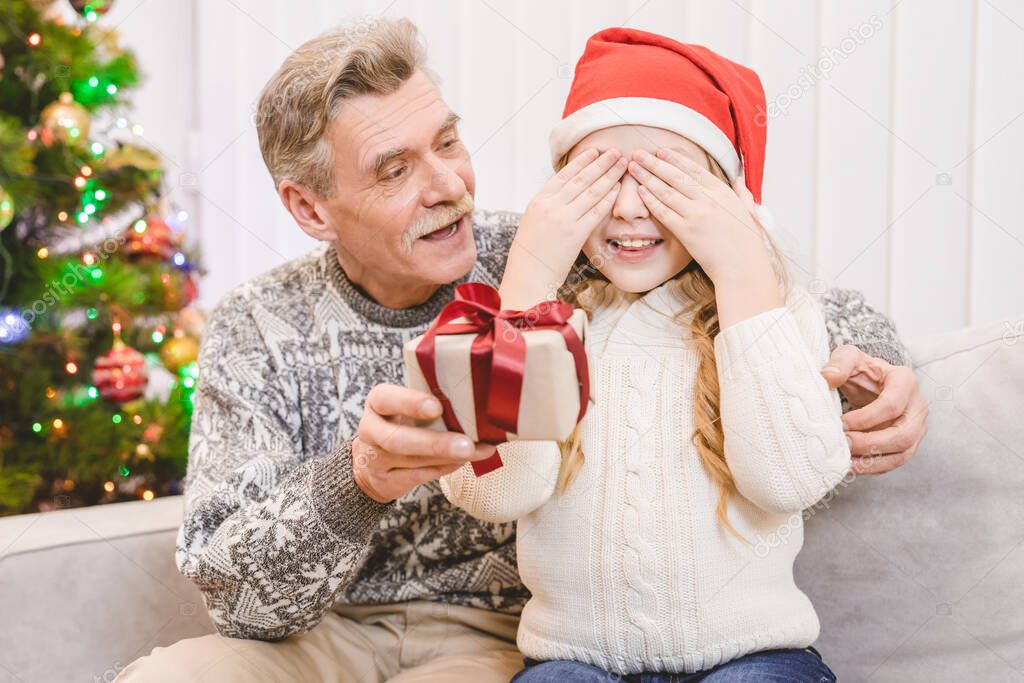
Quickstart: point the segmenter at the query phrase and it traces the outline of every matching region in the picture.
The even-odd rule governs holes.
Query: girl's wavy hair
[[[671,287],[685,307],[675,321],[688,329],[688,340],[699,357],[694,392],[694,429],[691,440],[709,477],[719,490],[716,512],[717,519],[727,531],[738,538],[743,538],[730,523],[727,515],[729,500],[737,488],[725,457],[724,436],[720,413],[720,395],[714,341],[720,330],[713,282],[695,260],[672,279]],[[593,288],[595,281],[608,281],[581,251],[569,278],[559,291],[559,298],[586,311],[589,319],[592,313],[587,304],[586,293]],[[568,439],[559,443],[563,461],[559,474],[557,487],[560,494],[566,491],[581,469],[584,459],[579,424]],[[783,297],[789,292],[789,280],[781,253],[771,236],[761,229]],[[728,177],[718,163],[705,151],[708,168],[717,177],[729,184]],[[567,156],[558,165],[560,169],[568,161]]]

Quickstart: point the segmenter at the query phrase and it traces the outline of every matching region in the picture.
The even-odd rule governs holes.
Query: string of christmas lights
[[[0,334],[0,514],[138,498],[144,500],[179,492],[185,469],[187,436],[198,372],[196,361],[204,317],[194,306],[201,267],[185,235],[189,216],[163,197],[161,158],[144,143],[142,126],[118,111],[124,95],[138,80],[133,55],[119,46],[117,34],[99,21],[113,6],[113,0],[69,1],[79,20],[61,10],[63,0],[4,0],[0,12]],[[94,114],[113,111],[109,126],[98,125]]]

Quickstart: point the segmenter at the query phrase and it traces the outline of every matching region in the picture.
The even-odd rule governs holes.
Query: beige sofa
[[[911,346],[921,384],[931,406],[931,431],[912,463],[885,477],[862,478],[838,488],[835,496],[808,516],[805,547],[796,566],[798,582],[811,596],[824,623],[819,647],[843,681],[1024,681],[1024,418],[1024,316],[993,325],[932,336]],[[125,664],[156,646],[212,631],[199,592],[176,572],[172,555],[181,512],[180,497],[155,500],[0,519],[0,682],[110,681]],[[787,542],[781,536],[764,542]]]

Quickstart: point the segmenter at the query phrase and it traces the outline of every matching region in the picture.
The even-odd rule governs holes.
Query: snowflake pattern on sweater
[[[365,496],[353,481],[350,448],[369,390],[378,383],[405,384],[401,346],[422,332],[452,296],[454,285],[444,286],[422,305],[399,310],[378,306],[347,279],[330,244],[307,253],[231,291],[212,313],[202,344],[185,490],[184,520],[177,539],[176,562],[181,572],[199,586],[217,631],[226,636],[274,641],[312,629],[336,601],[348,604],[391,603],[422,599],[518,614],[529,596],[516,571],[515,523],[486,523],[451,505],[436,482],[421,486],[391,504],[380,504]],[[833,347],[848,342],[897,365],[907,360],[891,322],[866,305],[858,293],[832,289],[821,298]],[[477,211],[472,222],[479,260],[463,280],[499,284],[519,214]]]

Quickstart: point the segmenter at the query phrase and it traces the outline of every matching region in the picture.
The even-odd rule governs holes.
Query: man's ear
[[[280,183],[278,190],[279,196],[285,208],[304,232],[315,239],[321,241],[335,241],[337,237],[336,233],[323,218],[318,210],[320,199],[313,191],[290,180],[285,180]]]

